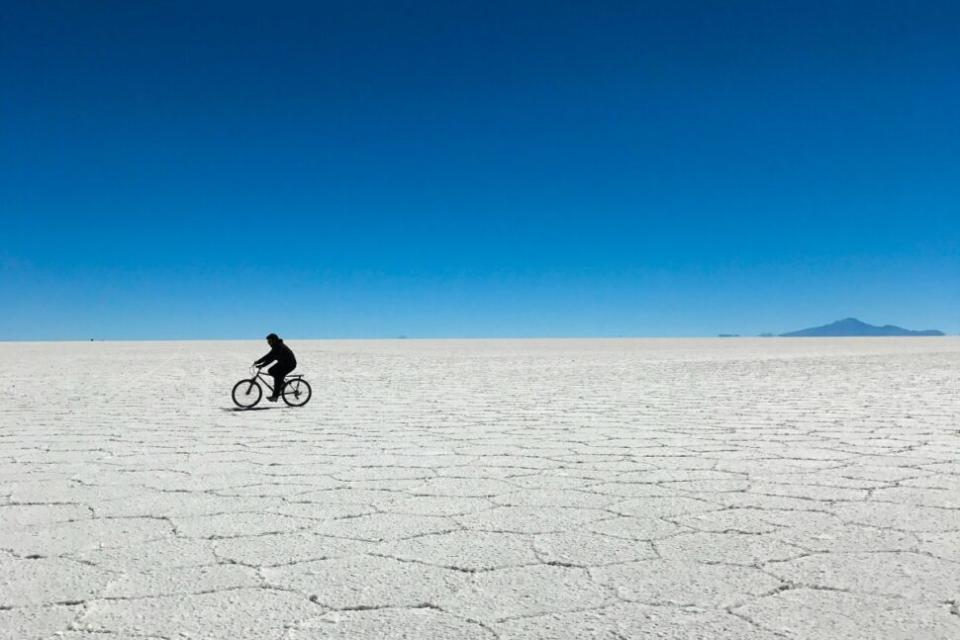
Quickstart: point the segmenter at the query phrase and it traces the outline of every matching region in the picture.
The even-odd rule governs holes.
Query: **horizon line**
[[[954,334],[946,333],[942,335],[884,335],[862,336],[790,336],[778,334],[761,335],[757,334],[744,335],[740,334],[682,335],[678,336],[662,335],[607,335],[585,336],[401,336],[366,337],[284,337],[283,340],[304,341],[389,341],[468,340],[485,341],[548,340],[626,340],[649,339],[712,339],[723,340],[746,339],[764,339],[777,338],[810,340],[815,339],[856,338],[865,339],[888,338],[939,338],[960,337],[960,333]],[[87,339],[69,338],[62,339],[52,338],[0,338],[0,344],[11,343],[74,343],[167,342],[258,342],[264,338],[91,338]]]

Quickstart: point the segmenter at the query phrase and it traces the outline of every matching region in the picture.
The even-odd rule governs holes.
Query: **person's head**
[[[281,342],[280,338],[274,333],[272,333],[266,336],[266,340],[271,347],[275,346],[277,343]]]

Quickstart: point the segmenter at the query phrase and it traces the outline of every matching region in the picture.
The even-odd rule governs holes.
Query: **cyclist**
[[[283,387],[285,376],[294,370],[297,364],[294,354],[274,332],[265,337],[272,350],[264,356],[254,362],[255,366],[261,367],[275,361],[274,365],[266,371],[274,378],[274,386],[273,395],[267,398],[268,401],[275,402],[279,399]]]

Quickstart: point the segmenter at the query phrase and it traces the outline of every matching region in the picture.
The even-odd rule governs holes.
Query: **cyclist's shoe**
[[[267,400],[271,402],[277,402],[279,398],[279,396],[277,395],[274,395],[267,397]]]

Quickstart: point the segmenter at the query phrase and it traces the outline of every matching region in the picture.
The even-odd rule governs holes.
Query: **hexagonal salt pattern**
[[[545,639],[952,639],[960,635],[960,345],[959,339],[425,341],[291,342],[314,389],[313,402],[299,410],[269,404],[243,413],[230,406],[229,391],[260,343],[0,344],[0,355],[19,364],[0,375],[0,640],[91,640],[104,638],[478,640]]]

